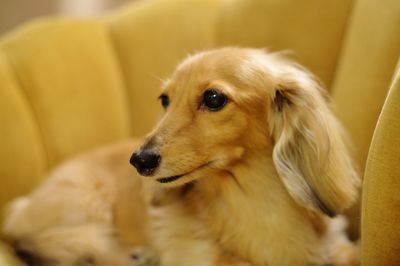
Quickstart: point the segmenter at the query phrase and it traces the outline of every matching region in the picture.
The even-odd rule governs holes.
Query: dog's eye
[[[203,105],[211,111],[218,111],[224,107],[227,102],[227,97],[222,93],[215,89],[209,89],[204,92],[202,105]]]
[[[164,108],[167,108],[169,105],[170,101],[168,95],[164,94],[161,94],[159,97],[160,100],[161,98],[161,103]]]

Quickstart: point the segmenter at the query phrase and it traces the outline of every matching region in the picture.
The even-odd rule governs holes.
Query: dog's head
[[[149,176],[166,186],[179,186],[203,177],[211,178],[220,171],[228,171],[233,165],[258,156],[271,156],[276,170],[290,195],[301,205],[310,210],[321,211],[329,215],[342,210],[351,204],[357,195],[358,178],[344,143],[340,126],[334,117],[328,105],[326,96],[311,74],[300,66],[285,59],[279,54],[268,54],[261,50],[232,48],[224,48],[201,53],[190,57],[180,64],[170,79],[166,81],[160,99],[165,109],[165,114],[138,151],[132,155],[131,162],[141,175]]]

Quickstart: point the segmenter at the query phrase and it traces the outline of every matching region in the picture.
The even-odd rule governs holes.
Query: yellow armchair
[[[48,18],[30,22],[0,39],[0,207],[13,198],[28,192],[36,185],[50,168],[66,158],[99,145],[131,136],[142,136],[152,127],[161,110],[156,100],[159,92],[159,79],[167,77],[178,61],[189,53],[213,47],[232,45],[239,46],[266,47],[272,50],[292,50],[299,61],[320,77],[332,94],[338,115],[348,130],[354,143],[355,157],[362,171],[366,160],[375,126],[391,82],[392,88],[379,121],[365,174],[362,216],[363,265],[400,265],[399,250],[400,234],[397,229],[400,217],[400,212],[396,210],[400,203],[399,167],[400,149],[398,139],[400,119],[398,115],[399,89],[399,74],[394,75],[400,52],[400,2],[391,0],[328,1],[308,0],[292,1],[250,0],[147,0],[140,1],[102,17],[92,19]],[[4,247],[0,244],[0,265],[13,265]],[[358,213],[354,211],[355,225],[360,221]]]

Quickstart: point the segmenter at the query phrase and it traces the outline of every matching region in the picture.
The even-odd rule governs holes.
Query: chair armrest
[[[400,251],[400,230],[399,232],[400,214],[399,210],[400,202],[400,166],[399,162],[400,154],[400,107],[399,103],[400,99],[400,60],[390,90],[377,124],[368,157],[364,180],[362,203],[362,219],[361,223],[362,243],[362,266],[377,265],[400,265],[400,259],[399,255]]]

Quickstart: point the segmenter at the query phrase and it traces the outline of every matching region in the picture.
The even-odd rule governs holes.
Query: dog
[[[330,109],[329,98],[316,78],[303,67],[287,59],[280,53],[268,53],[263,50],[228,47],[202,52],[189,57],[180,64],[170,78],[164,82],[160,100],[166,112],[140,145],[129,141],[82,156],[58,168],[45,183],[30,195],[12,202],[3,230],[4,234],[25,261],[33,260],[39,265],[111,265],[143,265],[158,264],[162,266],[232,265],[271,266],[291,265],[342,266],[359,265],[359,248],[347,239],[344,232],[346,220],[338,214],[353,204],[359,193],[360,180],[348,151],[343,130]],[[126,161],[134,149],[130,162],[142,177],[134,173]]]

